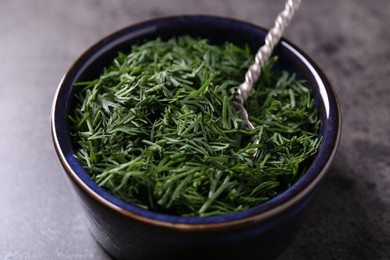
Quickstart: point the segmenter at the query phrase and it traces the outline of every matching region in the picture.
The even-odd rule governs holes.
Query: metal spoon
[[[284,10],[280,12],[275,21],[275,24],[273,28],[269,30],[268,34],[266,36],[264,45],[260,47],[255,57],[255,63],[251,65],[245,75],[245,80],[239,87],[237,91],[235,99],[233,103],[239,113],[239,116],[245,121],[246,125],[251,131],[255,128],[250,121],[248,114],[244,106],[245,102],[249,96],[254,84],[260,76],[261,70],[270,57],[272,53],[275,46],[280,40],[285,28],[287,27],[293,17],[295,12],[298,8],[302,0],[287,0]],[[253,143],[258,144],[260,140],[253,140]],[[255,157],[257,154],[259,149],[255,148]]]

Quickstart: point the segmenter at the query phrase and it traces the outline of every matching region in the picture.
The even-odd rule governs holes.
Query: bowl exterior
[[[111,209],[93,199],[72,181],[70,183],[77,195],[87,217],[90,231],[99,244],[112,256],[116,259],[135,259],[139,260],[162,259],[258,259],[276,259],[290,245],[298,232],[304,217],[315,199],[315,192],[311,193],[300,201],[272,218],[262,221],[255,221],[230,228],[223,228],[208,230],[185,230],[151,225],[142,221],[130,218]]]
[[[247,44],[254,53],[265,39],[266,30],[250,24],[232,19],[206,16],[177,16],[148,21],[127,27],[101,40],[84,53],[67,72],[60,84],[54,102],[52,112],[52,138],[59,160],[65,171],[65,176],[80,202],[86,214],[91,232],[96,239],[109,254],[119,259],[274,259],[290,244],[298,230],[301,222],[314,200],[319,185],[334,156],[340,138],[340,112],[336,96],[325,76],[311,60],[294,46],[285,41],[277,46],[274,53],[280,57],[278,63],[279,69],[285,69],[308,81],[308,85],[312,88],[320,112],[322,129],[320,134],[323,139],[319,154],[306,174],[287,191],[275,198],[253,209],[227,215],[207,218],[184,218],[160,214],[137,208],[112,196],[94,183],[75,159],[67,125],[67,116],[73,104],[72,98],[75,91],[73,84],[77,81],[87,80],[98,76],[101,70],[112,61],[119,51],[130,51],[131,44],[156,38],[168,38],[179,35],[189,35],[205,37],[217,44],[229,41],[240,45]]]

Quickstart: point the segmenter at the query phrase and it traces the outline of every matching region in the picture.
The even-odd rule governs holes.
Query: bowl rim
[[[180,19],[198,21],[226,22],[249,27],[258,30],[267,31],[266,29],[254,24],[232,18],[210,15],[174,15],[145,20],[122,28],[102,38],[81,54],[65,73],[58,86],[53,101],[51,115],[51,135],[57,156],[67,175],[80,189],[97,202],[124,216],[152,225],[186,231],[212,230],[265,221],[285,211],[300,201],[316,187],[325,175],[336,153],[341,134],[341,112],[339,102],[333,87],[318,65],[306,54],[296,46],[282,37],[280,44],[299,58],[315,77],[318,84],[322,84],[323,90],[329,101],[326,111],[327,120],[332,120],[329,139],[324,148],[324,139],[321,145],[322,152],[312,161],[319,163],[316,170],[309,177],[306,173],[288,189],[277,196],[259,205],[243,211],[218,216],[202,217],[184,217],[165,214],[140,208],[123,201],[99,187],[91,180],[87,183],[78,175],[76,171],[84,171],[73,155],[65,154],[63,150],[63,143],[59,142],[59,137],[64,138],[67,133],[58,126],[57,114],[61,112],[58,106],[61,99],[61,90],[66,87],[64,83],[67,77],[77,70],[78,64],[84,62],[85,57],[91,53],[99,51],[100,47],[118,37],[125,32],[135,31],[162,21],[171,22]],[[307,172],[312,168],[313,162]],[[101,193],[105,195],[103,199]]]

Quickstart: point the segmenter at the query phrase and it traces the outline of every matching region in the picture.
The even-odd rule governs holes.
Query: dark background
[[[0,259],[110,259],[91,236],[86,227],[84,216],[66,183],[52,146],[50,134],[50,112],[53,97],[60,79],[72,62],[87,48],[97,40],[115,30],[136,22],[154,17],[175,14],[215,14],[245,20],[269,28],[273,25],[274,19],[285,3],[281,0],[140,0],[86,1],[2,0],[0,7]],[[390,259],[390,117],[388,113],[390,109],[390,1],[386,0],[309,0],[304,2],[286,33],[286,37],[310,55],[322,68],[336,89],[342,107],[343,127],[342,138],[338,152],[314,207],[296,240],[279,259]]]

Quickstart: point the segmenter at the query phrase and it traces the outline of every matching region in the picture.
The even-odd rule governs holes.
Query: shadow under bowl
[[[320,114],[321,124],[320,134],[322,141],[319,152],[303,177],[282,194],[260,205],[244,211],[220,216],[204,217],[182,217],[157,213],[134,206],[112,195],[92,181],[87,173],[75,158],[70,136],[67,118],[74,106],[75,82],[96,79],[106,65],[111,63],[119,51],[129,52],[132,44],[154,39],[158,37],[165,39],[181,35],[201,36],[208,39],[215,44],[221,44],[228,41],[241,46],[247,44],[253,53],[263,44],[267,31],[260,27],[244,22],[228,18],[209,16],[175,16],[146,21],[122,29],[100,40],[79,57],[67,72],[60,83],[54,100],[51,119],[52,138],[60,162],[64,169],[65,175],[85,211],[92,234],[100,244],[111,256],[122,259],[272,259],[282,253],[291,242],[299,228],[302,219],[314,199],[320,183],[333,159],[339,142],[341,129],[340,110],[335,92],[322,72],[310,58],[290,42],[283,39],[273,53],[278,56],[277,69],[283,69],[296,74],[299,79],[305,79],[312,92]]]

